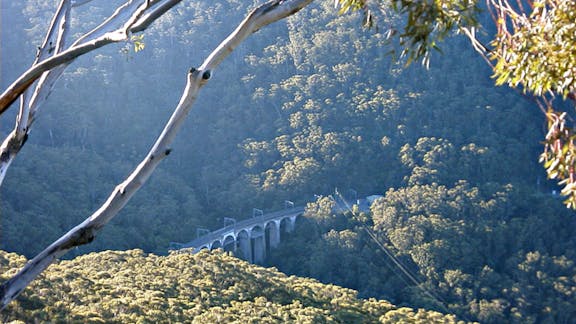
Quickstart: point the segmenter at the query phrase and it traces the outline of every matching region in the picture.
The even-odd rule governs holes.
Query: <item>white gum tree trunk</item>
[[[180,100],[164,129],[147,155],[128,177],[114,189],[105,203],[89,217],[53,243],[31,260],[13,277],[0,286],[0,309],[5,308],[33,280],[53,262],[74,247],[91,242],[99,231],[127,204],[130,199],[148,179],[158,165],[171,151],[171,144],[194,103],[200,90],[210,78],[212,73],[225,58],[245,39],[260,28],[294,14],[312,2],[312,0],[275,0],[264,4],[253,10],[225,40],[208,56],[200,67],[190,69],[187,75],[187,83]],[[120,21],[128,19],[112,32],[103,29],[79,40],[68,49],[36,64],[26,72],[0,96],[0,113],[6,110],[12,101],[44,73],[62,64],[70,63],[72,59],[94,49],[109,43],[126,39],[130,30],[139,31],[144,29],[179,1],[140,1],[137,6],[134,1],[130,1],[121,8],[133,8],[132,13],[121,16],[116,13],[103,25],[110,26],[108,21]]]

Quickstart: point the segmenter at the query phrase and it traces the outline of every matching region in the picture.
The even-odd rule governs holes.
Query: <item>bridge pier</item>
[[[286,218],[285,218],[279,221],[278,228],[280,240],[282,240],[283,236],[287,233],[291,233],[295,228],[295,224],[297,216]]]
[[[252,253],[252,246],[250,237],[248,233],[249,232],[243,230],[243,231],[239,232],[238,236],[237,237],[237,252],[239,252],[238,258],[239,257],[251,263],[253,262]]]
[[[278,247],[279,244],[281,240],[280,225],[280,221],[274,221],[267,224],[265,229],[266,239],[267,246],[269,249]]]
[[[265,232],[261,227],[257,226],[252,229],[251,235],[252,243],[252,253],[253,263],[259,264],[263,264],[266,256],[266,245]]]

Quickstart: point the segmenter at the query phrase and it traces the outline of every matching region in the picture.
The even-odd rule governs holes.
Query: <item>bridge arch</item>
[[[214,241],[213,241],[210,247],[210,250],[214,250],[220,248],[222,248],[222,244],[220,240],[216,240]]]
[[[245,229],[238,232],[236,239],[236,244],[238,256],[243,259],[249,262],[252,262],[252,246],[249,232]]]
[[[232,252],[236,251],[236,239],[233,235],[229,235],[224,238],[222,246],[225,251],[232,251]]]

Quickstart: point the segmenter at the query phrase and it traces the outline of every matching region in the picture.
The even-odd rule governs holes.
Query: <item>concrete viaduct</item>
[[[171,243],[171,249],[176,249],[191,248],[196,252],[202,249],[207,249],[211,250],[221,248],[227,251],[233,251],[235,255],[244,259],[252,263],[261,264],[264,262],[267,252],[278,245],[285,234],[291,232],[294,228],[297,217],[302,215],[304,211],[304,207],[297,207],[289,206],[285,210],[264,214],[261,210],[255,209],[252,218],[236,222],[234,219],[226,218],[225,221],[228,225],[215,231],[209,232],[205,230],[208,233],[200,237],[187,243]]]

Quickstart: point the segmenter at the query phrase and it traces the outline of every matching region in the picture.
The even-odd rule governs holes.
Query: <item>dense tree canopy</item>
[[[53,266],[14,303],[3,314],[4,321],[92,322],[120,323],[133,322],[190,322],[194,323],[241,322],[275,323],[282,322],[314,323],[323,322],[374,322],[391,323],[416,320],[429,322],[458,323],[454,316],[431,311],[418,310],[395,306],[385,301],[358,299],[355,291],[331,285],[325,285],[314,280],[285,275],[274,269],[261,268],[221,253],[201,253],[194,255],[183,253],[166,256],[146,255],[140,249],[120,252],[109,251],[85,255],[70,261],[63,261]],[[0,252],[0,272],[3,279],[27,261],[19,255]]]
[[[468,42],[448,36],[450,27],[470,31],[478,12],[466,2],[444,2],[463,5],[464,20],[455,20],[433,1],[396,1],[392,2],[416,23],[429,16],[452,21],[416,30],[429,36],[414,43],[396,38],[407,32],[383,27],[400,26],[403,19],[371,10],[377,29],[357,29],[363,12],[339,16],[330,3],[316,3],[309,10],[250,39],[216,72],[191,115],[191,119],[167,161],[128,207],[90,246],[77,248],[74,255],[100,250],[140,248],[147,252],[164,253],[170,241],[184,242],[193,239],[197,227],[218,228],[225,217],[248,218],[253,207],[275,210],[287,199],[303,205],[322,194],[319,201],[310,205],[304,222],[267,262],[288,273],[311,277],[357,290],[360,296],[389,300],[396,304],[457,314],[460,318],[485,322],[561,322],[574,316],[569,310],[575,303],[574,213],[564,209],[536,163],[541,148],[538,143],[548,134],[552,160],[572,138],[566,115],[547,132],[532,101],[504,88],[494,88],[493,71],[480,60]],[[201,58],[232,28],[221,16],[237,23],[254,3],[232,0],[183,2],[143,34],[144,49],[135,54],[132,43],[105,48],[78,60],[65,74],[44,109],[22,153],[5,180],[1,198],[1,248],[30,257],[99,206],[111,186],[127,174],[160,130],[159,120],[166,120],[184,82],[178,76]],[[2,56],[15,58],[1,61],[3,77],[16,75],[32,60],[43,31],[38,26],[49,21],[54,2],[30,1],[1,3],[15,34],[2,27]],[[194,314],[208,322],[215,317],[267,316],[264,304],[290,319],[296,312],[333,318],[323,308],[259,297],[237,298],[240,293],[219,304],[198,306]],[[77,298],[90,301],[56,306],[32,290],[25,293],[21,314],[15,305],[16,318],[45,314],[95,319],[111,314],[87,309],[110,297],[76,273],[72,282],[92,294],[59,296],[68,301]],[[119,315],[129,307],[157,319],[167,307],[174,307],[176,314],[189,314],[161,286],[173,287],[163,281],[145,292],[122,291],[144,305],[115,305]],[[439,36],[447,38],[441,47],[444,55],[425,50],[431,63],[428,70],[393,61],[385,51],[410,44],[406,57],[420,58],[418,49],[435,47]],[[342,214],[332,212],[334,188],[351,200],[375,193],[385,196],[370,209]],[[109,12],[95,4],[85,8],[85,18],[71,22],[84,30]],[[93,254],[61,265],[83,274],[93,261],[110,257],[111,253]],[[421,314],[406,308],[394,312],[359,314],[352,310],[350,316],[386,316],[391,320]],[[173,262],[134,251],[135,273],[145,263]],[[185,260],[209,258],[241,267],[233,258],[204,255]],[[203,262],[198,272],[217,271],[211,262]],[[220,276],[210,282],[201,296],[213,296],[208,287],[225,279]],[[570,173],[569,164],[546,165]],[[74,290],[63,280],[57,282],[67,294]],[[0,122],[0,132],[8,133],[11,122]],[[253,291],[238,279],[238,290]],[[91,281],[108,279],[105,271]]]
[[[493,76],[497,85],[507,84],[533,97],[548,120],[548,132],[545,137],[544,148],[540,161],[544,163],[549,178],[556,179],[563,188],[561,192],[568,207],[576,208],[576,147],[574,143],[575,132],[561,104],[553,101],[556,96],[570,100],[572,109],[576,100],[576,46],[574,21],[576,9],[576,1],[547,0],[529,1],[519,0],[489,1],[483,6],[476,0],[427,1],[369,0],[338,0],[341,11],[362,10],[369,26],[373,25],[374,17],[392,7],[404,16],[397,34],[395,26],[384,25],[398,41],[402,57],[407,57],[407,64],[416,59],[422,59],[425,65],[429,66],[430,52],[434,49],[439,49],[438,42],[451,32],[465,34],[470,40],[473,47],[486,59],[493,70]],[[487,44],[477,37],[477,31],[489,34]],[[491,23],[479,24],[490,20],[481,16],[488,13],[491,17]]]

